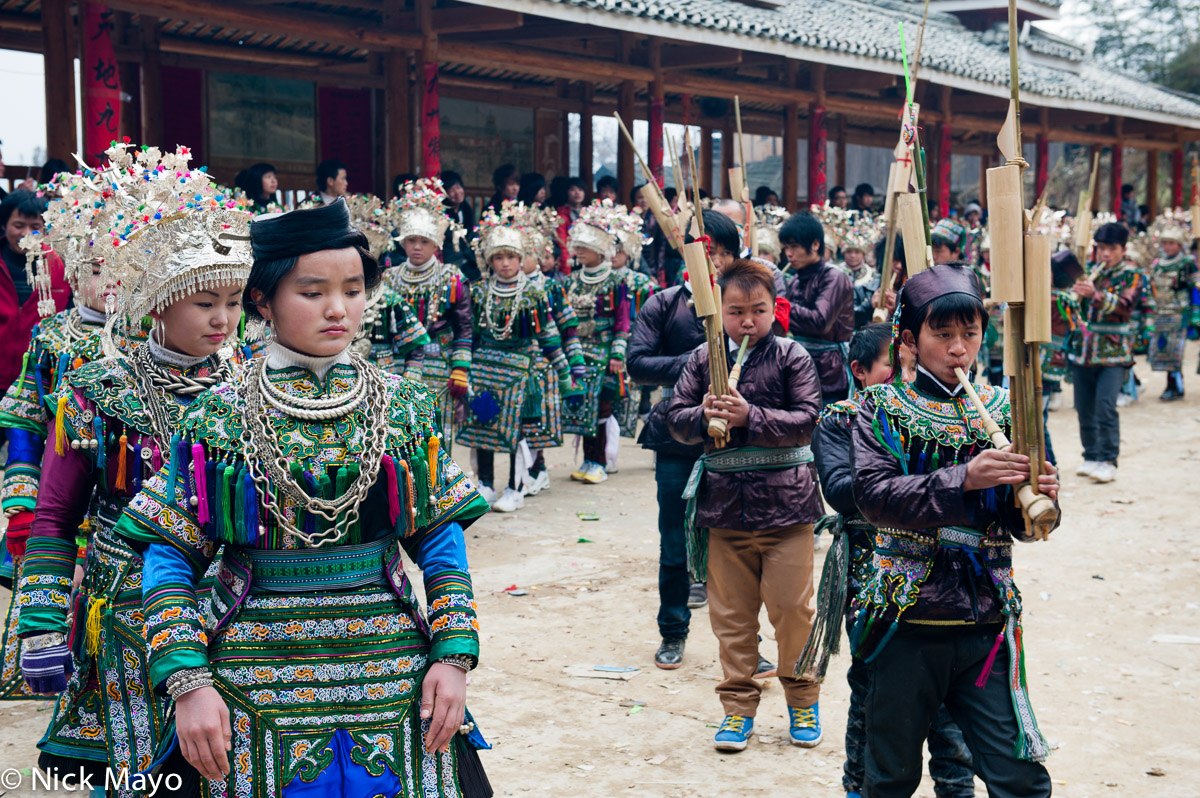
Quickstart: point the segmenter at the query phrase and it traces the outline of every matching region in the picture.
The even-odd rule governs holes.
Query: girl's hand
[[[1058,472],[1057,468],[1049,462],[1044,462],[1042,472],[1039,474],[1038,487],[1039,492],[1046,495],[1054,501],[1057,501],[1059,489]]]
[[[176,728],[180,746],[185,759],[204,777],[210,779],[220,779],[229,774],[228,753],[231,749],[231,730],[229,709],[214,687],[208,685],[186,693],[176,701]]]
[[[609,358],[608,368],[609,372],[615,375],[624,372],[625,368],[624,361],[617,358]]]
[[[447,753],[454,736],[462,726],[465,715],[465,699],[467,680],[467,673],[455,665],[436,661],[430,667],[422,683],[421,718],[431,720],[425,740],[426,751]]]

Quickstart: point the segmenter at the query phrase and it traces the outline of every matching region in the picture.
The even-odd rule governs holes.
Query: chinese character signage
[[[81,78],[84,84],[84,137],[85,159],[91,166],[99,166],[104,153],[118,136],[120,119],[120,86],[112,39],[113,23],[113,11],[106,6],[86,1],[84,5],[84,53]]]

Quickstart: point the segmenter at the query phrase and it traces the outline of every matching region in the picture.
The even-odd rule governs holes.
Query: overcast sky
[[[11,164],[39,165],[44,158],[45,142],[45,103],[43,83],[43,60],[41,55],[0,49],[0,104],[5,110],[0,126],[0,140],[4,163]],[[1042,24],[1045,29],[1088,45],[1093,37],[1081,9],[1082,0],[1064,0],[1060,21]],[[12,178],[18,176],[11,172],[7,177]]]

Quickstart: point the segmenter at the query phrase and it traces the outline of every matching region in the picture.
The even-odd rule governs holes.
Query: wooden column
[[[713,130],[710,126],[701,127],[701,162],[700,166],[701,186],[710,196],[715,195],[713,162],[714,158],[714,141]]]
[[[1182,147],[1175,149],[1172,153],[1172,206],[1176,208],[1184,207],[1184,149]]]
[[[835,183],[846,188],[846,177],[847,173],[846,164],[846,153],[847,149],[845,116],[840,114],[836,117],[835,126],[836,146]]]
[[[634,157],[633,150],[623,136],[617,136],[617,177],[618,189],[617,204],[623,205],[628,203],[634,183]],[[633,133],[632,121],[635,114],[635,87],[632,80],[623,80],[618,87],[618,111]],[[619,42],[619,61],[628,65],[633,44],[632,35],[622,32]]]
[[[1096,212],[1100,210],[1101,178],[1099,174],[1097,176],[1097,189],[1092,197],[1092,211]],[[1102,147],[1095,145],[1089,145],[1088,166],[1090,174],[1091,164],[1096,161],[1096,154],[1102,155]]]
[[[384,55],[384,66],[386,82],[385,97],[385,114],[387,122],[386,167],[389,189],[391,179],[397,174],[413,172],[412,147],[414,126],[411,116],[409,50],[391,50]]]
[[[433,26],[433,0],[416,0],[416,21],[423,38],[421,57],[422,68],[418,72],[418,84],[421,88],[421,154],[421,174],[426,177],[435,176],[440,172],[440,113],[437,100],[439,95],[438,80],[438,36]]]
[[[1146,153],[1147,194],[1146,201],[1148,212],[1147,224],[1155,219],[1158,214],[1158,151],[1150,148]]]
[[[798,102],[789,102],[784,104],[783,117],[783,172],[781,197],[785,206],[789,212],[795,212],[798,206],[798,174],[800,122],[799,117],[800,107]],[[789,89],[796,88],[797,63],[790,59],[786,63],[785,87]],[[809,203],[821,201],[810,196]]]
[[[560,123],[559,130],[561,145],[561,152],[560,159],[561,169],[560,174],[564,176],[570,175],[570,157],[569,112],[564,108],[560,112]],[[556,96],[563,101],[567,100],[570,95],[570,81],[559,78],[556,82]]]
[[[664,184],[663,155],[663,134],[665,95],[665,86],[661,62],[662,44],[661,40],[655,39],[649,42],[649,57],[650,67],[654,70],[655,78],[650,84],[648,129],[647,164],[661,188]]]
[[[812,64],[812,77],[816,98],[809,108],[809,148],[808,171],[808,204],[821,203],[825,197],[827,188],[826,171],[826,150],[827,136],[825,110],[825,65],[820,63]]]
[[[585,186],[588,201],[594,196],[593,167],[593,129],[592,108],[593,86],[590,82],[583,84],[583,100],[580,115],[580,142],[579,175]]]
[[[142,60],[140,72],[140,84],[141,144],[166,148],[167,144],[163,141],[162,89],[161,70],[161,55],[158,30],[158,21],[152,14],[142,13],[140,17],[140,25]]]
[[[68,0],[43,0],[41,5],[42,35],[44,62],[44,87],[46,102],[47,154],[73,164],[72,154],[78,151],[78,134],[76,116],[76,92],[74,72],[74,28]]]
[[[937,184],[938,191],[937,196],[941,218],[948,218],[950,209],[952,170],[952,112],[951,103],[952,89],[948,86],[940,86],[940,92],[939,103],[943,118],[938,128],[939,139],[937,149],[938,167]]]
[[[987,170],[990,165],[990,156],[982,154],[979,158],[979,199],[981,206],[986,211],[988,207],[987,194]]]
[[[734,167],[736,145],[734,128],[728,121],[722,133],[721,170],[721,186],[720,197],[731,198],[731,188],[729,178],[729,170]]]

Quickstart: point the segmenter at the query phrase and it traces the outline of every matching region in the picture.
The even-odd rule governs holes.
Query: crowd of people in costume
[[[926,740],[939,796],[972,795],[975,774],[997,795],[1049,796],[1045,745],[1024,682],[1020,595],[1012,579],[1012,542],[1028,536],[1013,490],[1036,471],[1038,489],[1057,501],[1056,458],[1032,470],[1028,456],[995,448],[954,371],[974,372],[981,402],[1004,429],[1012,423],[1000,346],[1004,308],[991,303],[987,219],[977,204],[929,229],[933,266],[909,278],[902,239],[889,243],[869,185],[831,191],[830,202],[790,215],[760,189],[758,205],[720,198],[696,206],[667,195],[716,270],[726,355],[741,379],[719,394],[711,389],[710,346],[683,258],[638,187],[626,207],[607,182],[588,203],[584,184],[497,169],[496,194],[476,215],[458,175],[398,176],[391,199],[349,193],[345,165],[321,163],[316,194],[289,212],[276,202],[274,168],[257,163],[223,189],[188,154],[114,143],[103,163],[9,195],[0,207],[12,326],[0,418],[8,446],[2,492],[7,576],[13,587],[0,660],[0,700],[58,696],[40,747],[39,768],[126,775],[110,793],[134,795],[131,776],[171,775],[183,794],[296,797],[317,789],[357,795],[491,796],[478,751],[489,746],[466,707],[467,675],[481,657],[464,529],[488,511],[513,512],[553,486],[544,451],[579,441],[572,481],[596,487],[617,471],[622,436],[654,451],[660,541],[657,667],[682,668],[692,611],[706,605],[721,659],[719,751],[747,749],[767,677],[781,681],[791,743],[808,749],[822,743],[820,687],[844,626],[853,652],[843,785],[849,795],[910,796],[919,783]],[[1130,369],[1139,350],[1168,378],[1163,400],[1183,398],[1183,346],[1200,323],[1197,274],[1186,217],[1171,213],[1131,240],[1128,226],[1101,218],[1081,263],[1069,219],[1049,214],[1034,223],[1063,235],[1054,263],[1053,343],[1042,351],[1047,413],[1063,382],[1073,382],[1084,454],[1078,474],[1111,483],[1119,457],[1119,396],[1137,392]],[[760,653],[758,614],[764,605],[775,632],[777,667]],[[817,538],[832,537],[823,575],[813,573]],[[424,603],[405,574],[404,554],[423,573]],[[707,432],[715,419],[729,429],[723,448]],[[496,453],[508,455],[508,475],[497,478]],[[470,453],[462,466],[451,457],[454,443]]]

